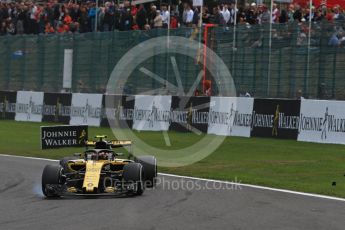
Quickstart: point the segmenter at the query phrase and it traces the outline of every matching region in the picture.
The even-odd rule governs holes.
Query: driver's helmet
[[[100,153],[99,151],[98,159],[101,160],[107,160],[108,158],[108,154],[106,152],[102,151]]]
[[[91,160],[97,160],[97,153],[92,153],[91,158]]]
[[[95,149],[109,149],[109,145],[106,141],[100,140],[102,141],[97,141],[95,145]]]

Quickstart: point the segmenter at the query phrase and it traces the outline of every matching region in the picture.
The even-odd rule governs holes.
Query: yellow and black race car
[[[111,141],[107,141],[105,136],[96,136],[97,141],[86,141],[86,146],[95,148],[88,149],[82,154],[77,154],[73,157],[66,157],[61,160],[59,165],[48,165],[44,168],[42,176],[42,188],[43,194],[47,197],[58,197],[66,195],[141,195],[144,191],[146,187],[154,187],[157,175],[157,167],[156,158],[152,156],[143,156],[132,159],[134,160],[118,158],[119,154],[112,149],[127,146],[132,147],[132,142],[127,140],[123,141],[119,140]],[[130,157],[132,155],[130,150]]]

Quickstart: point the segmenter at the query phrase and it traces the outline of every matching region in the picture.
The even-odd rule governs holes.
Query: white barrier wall
[[[40,122],[42,121],[42,117],[44,93],[42,92],[22,91],[18,91],[17,94],[16,107],[16,111],[15,120],[18,121],[25,121]]]
[[[159,131],[165,131],[172,130],[184,132],[192,132],[196,130],[204,133],[227,136],[258,137],[267,137],[321,143],[345,144],[345,101],[310,100],[264,99],[225,97],[190,97],[135,95],[131,101],[124,103],[129,113],[126,119],[128,127],[136,130]],[[100,123],[106,119],[102,94],[84,94],[80,93],[66,94],[23,91],[14,92],[6,91],[0,91],[0,119],[14,119],[18,121],[51,122],[63,122],[71,125],[110,126],[107,122]],[[258,115],[269,118],[270,124],[266,127],[258,126],[252,119]],[[122,99],[122,95],[114,95]]]
[[[83,125],[96,126],[100,126],[100,124],[102,113],[102,101],[103,95],[101,94],[91,94],[73,93],[72,98],[70,112],[70,125]]]
[[[328,143],[345,144],[345,102],[343,101],[310,100],[302,100],[301,103],[300,119],[298,141],[302,141],[324,143]]]
[[[133,121],[133,129],[138,130],[163,131],[169,130],[170,118],[171,103],[172,97],[170,96],[158,96],[140,95],[136,95],[135,98],[134,112]]]
[[[209,114],[208,131],[209,134],[212,134],[228,136],[237,136],[250,137],[251,127],[251,121],[253,108],[254,98],[246,98],[224,97],[211,97]]]

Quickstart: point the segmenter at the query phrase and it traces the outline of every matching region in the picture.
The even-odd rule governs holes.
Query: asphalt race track
[[[265,190],[245,187],[229,189],[203,189],[208,182],[169,177],[160,177],[161,182],[155,190],[147,191],[141,197],[119,198],[69,198],[50,200],[43,198],[40,187],[41,175],[43,168],[46,164],[57,164],[57,162],[20,158],[8,157],[0,155],[0,230],[27,229],[80,229],[84,230],[93,229],[220,229],[301,229],[305,230],[326,229],[345,229],[345,201],[340,201]],[[185,187],[178,189],[178,184],[183,182]],[[195,189],[186,189],[187,185],[191,186],[195,185]]]

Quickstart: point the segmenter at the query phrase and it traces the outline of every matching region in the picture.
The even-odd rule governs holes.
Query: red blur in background
[[[312,5],[316,6],[314,7],[319,7],[320,5],[324,4],[328,7],[326,8],[333,8],[333,7],[338,5],[342,8],[345,9],[345,0],[312,0]],[[305,8],[309,7],[310,1],[308,0],[294,0],[293,2],[298,4],[302,7]]]

